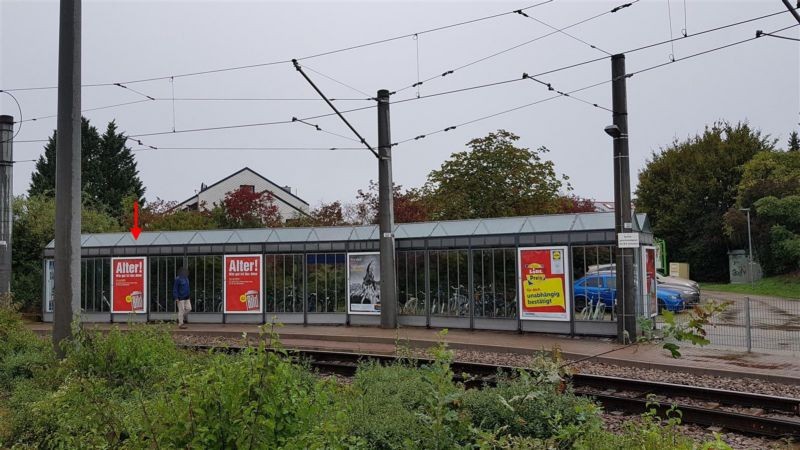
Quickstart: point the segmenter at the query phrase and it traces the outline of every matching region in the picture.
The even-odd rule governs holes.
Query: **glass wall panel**
[[[396,255],[399,313],[403,315],[426,315],[425,269],[425,251],[397,251]]]
[[[81,309],[85,312],[110,312],[110,285],[111,281],[110,262],[110,258],[84,258],[81,262]]]
[[[517,291],[516,284],[517,262],[517,252],[515,248],[495,248],[493,249],[477,249],[472,251],[473,259],[473,280],[474,284],[473,301],[476,317],[499,318],[517,318]]]
[[[343,253],[333,254],[306,254],[308,299],[308,312],[315,313],[329,313],[336,312],[341,313],[345,312],[346,303],[345,299],[346,281],[346,259]]]
[[[470,304],[468,296],[468,250],[437,250],[429,252],[430,260],[429,270],[431,289],[431,315],[468,317],[470,312]]]
[[[190,286],[190,294],[192,302],[192,312],[222,312],[223,280],[223,255],[198,255],[198,256],[187,256],[187,267]]]
[[[174,281],[179,269],[183,264],[183,256],[156,256],[148,258],[149,274],[149,286],[150,308],[150,312],[176,312],[176,303],[173,298],[172,291]]]
[[[302,313],[304,308],[303,301],[304,296],[303,289],[303,261],[304,255],[282,254],[271,254],[264,257],[266,312],[297,312]]]
[[[614,305],[616,301],[615,269],[616,247],[607,245],[592,245],[588,246],[572,246],[572,263],[573,291],[576,320],[615,320]]]

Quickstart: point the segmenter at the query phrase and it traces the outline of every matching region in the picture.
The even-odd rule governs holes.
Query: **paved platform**
[[[565,358],[573,360],[595,356],[592,360],[609,364],[732,377],[755,378],[800,385],[800,359],[790,353],[751,353],[695,347],[685,343],[681,348],[684,357],[674,359],[658,345],[643,345],[624,347],[609,339],[585,338],[527,333],[457,330],[449,330],[445,339],[450,348],[489,352],[527,354],[559,347]],[[399,347],[430,348],[439,341],[439,330],[422,328],[403,328],[392,330],[369,327],[315,326],[287,325],[276,328],[285,347],[384,354],[394,354]],[[199,335],[223,337],[241,337],[244,332],[253,335],[259,334],[259,326],[236,324],[190,324],[186,330],[174,329],[174,335]],[[48,334],[52,328],[50,323],[32,323],[28,326],[37,333]],[[114,326],[126,330],[126,324],[86,324],[87,327],[106,330]]]

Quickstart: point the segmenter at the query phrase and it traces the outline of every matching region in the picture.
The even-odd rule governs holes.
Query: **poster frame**
[[[239,315],[243,314],[260,315],[264,315],[264,279],[265,273],[263,263],[264,258],[262,254],[223,254],[223,314]],[[229,311],[227,308],[227,292],[228,270],[228,257],[254,257],[258,258],[259,264],[259,273],[258,277],[259,285],[259,310],[243,311]]]
[[[381,315],[381,311],[355,311],[351,310],[350,293],[350,255],[377,255],[379,263],[380,265],[380,252],[348,252],[346,258],[346,290],[347,312],[348,315],[354,315],[377,316]],[[379,271],[380,273],[380,266]]]
[[[518,317],[523,321],[539,321],[568,322],[572,320],[572,310],[574,302],[572,296],[572,263],[569,251],[569,247],[565,245],[555,245],[551,246],[523,247],[517,248],[517,263]],[[536,313],[525,313],[523,308],[524,296],[524,290],[522,285],[523,279],[522,273],[523,269],[522,260],[522,253],[525,251],[536,251],[539,250],[561,250],[564,258],[564,280],[565,312],[564,317],[551,317],[539,315]]]
[[[149,270],[148,257],[144,256],[127,256],[123,257],[114,257],[110,258],[110,314],[148,314],[149,310],[149,285],[148,280]],[[114,309],[115,269],[115,261],[120,260],[125,260],[142,259],[144,268],[143,271],[143,287],[142,291],[144,307],[142,311],[117,311]]]
[[[641,289],[643,301],[645,308],[647,317],[653,318],[658,315],[658,299],[657,295],[658,289],[658,282],[655,280],[653,295],[655,298],[655,310],[651,310],[651,305],[648,300],[647,296],[646,287],[648,279],[647,278],[647,250],[653,250],[654,266],[658,261],[658,247],[654,245],[643,245],[641,248],[641,272],[640,276],[642,281],[642,287]],[[656,266],[654,273],[654,279],[657,280],[658,269]]]

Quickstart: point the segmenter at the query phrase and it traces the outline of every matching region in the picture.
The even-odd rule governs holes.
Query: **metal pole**
[[[378,108],[378,137],[379,169],[379,219],[380,241],[380,262],[381,328],[397,328],[397,303],[395,257],[395,245],[393,233],[394,224],[393,205],[393,183],[392,179],[389,99],[389,90],[379,90],[377,94]]]
[[[629,232],[633,230],[632,221],[630,183],[626,83],[625,60],[624,54],[612,55],[612,94],[613,124],[619,128],[619,136],[614,138],[614,184],[615,206],[615,227],[616,233]],[[617,250],[616,263],[616,273],[618,337],[620,343],[625,343],[627,334],[627,340],[635,340],[637,334],[636,329],[635,303],[636,299],[633,268],[634,249],[628,248],[621,248]]]
[[[782,0],[784,4],[796,20],[800,23],[800,14],[796,11],[795,7],[792,6],[788,0]]]
[[[748,269],[751,287],[752,289],[754,284],[753,267],[753,263],[752,242],[751,233],[750,212],[749,208],[746,210],[747,214],[748,237],[749,253],[749,267]]]
[[[751,297],[745,297],[745,309],[746,331],[746,337],[747,349],[748,353],[751,352],[752,348],[751,323],[750,298]]]
[[[13,195],[13,185],[12,181],[13,173],[13,116],[0,115],[0,294],[6,294],[11,292],[12,264],[12,239],[13,217],[12,207]]]
[[[60,0],[58,81],[58,102],[56,158],[56,186],[55,267],[53,345],[57,354],[63,358],[63,352],[60,345],[63,340],[71,338],[71,324],[74,314],[80,314],[80,249],[81,213],[81,51],[81,0]]]

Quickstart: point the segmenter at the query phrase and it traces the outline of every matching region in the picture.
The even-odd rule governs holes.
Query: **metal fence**
[[[706,328],[712,346],[754,351],[762,350],[800,353],[800,299],[794,299],[726,293],[703,293],[703,302],[712,301],[729,303],[724,311],[713,319],[711,325]],[[689,313],[685,312],[678,317],[688,317]]]

